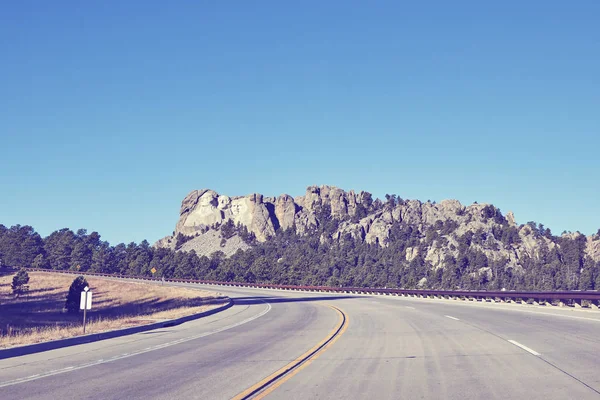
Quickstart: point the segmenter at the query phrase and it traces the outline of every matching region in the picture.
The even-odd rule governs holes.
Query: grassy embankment
[[[148,324],[162,320],[182,317],[211,309],[226,303],[226,299],[217,293],[185,288],[107,279],[92,276],[86,278],[93,293],[93,302],[92,309],[87,315],[86,333],[94,333],[140,325]],[[0,276],[0,348],[35,343],[82,335],[82,314],[74,315],[63,312],[66,296],[73,279],[77,276],[55,273],[30,272],[29,294],[16,299],[11,293],[12,273]]]

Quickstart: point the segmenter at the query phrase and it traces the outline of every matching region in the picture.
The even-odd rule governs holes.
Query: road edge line
[[[329,307],[336,311],[340,317],[339,325],[334,328],[325,338],[312,348],[297,358],[293,361],[232,398],[232,400],[261,399],[292,377],[301,370],[307,366],[322,353],[335,343],[347,329],[349,323],[349,319],[343,311],[336,307],[330,305]]]
[[[216,308],[195,314],[175,319],[158,322],[149,324],[85,335],[33,344],[14,347],[4,349],[0,349],[0,360],[53,350],[77,345],[95,342],[108,339],[130,335],[156,329],[175,326],[189,321],[209,316],[225,310],[233,306],[233,301],[227,297],[227,304]]]

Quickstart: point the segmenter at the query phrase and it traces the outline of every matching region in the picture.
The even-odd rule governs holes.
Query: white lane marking
[[[498,306],[497,309],[520,313],[526,313],[543,315],[560,317],[584,320],[586,320],[600,323],[600,318],[593,318],[569,315],[567,315],[556,313],[543,312],[527,310],[507,304],[501,303],[486,303],[464,302],[453,302],[447,299],[431,299],[433,300],[437,300],[451,306],[457,305],[458,306],[467,306],[483,308],[494,306]],[[555,307],[557,312],[572,312],[579,311],[583,313],[598,313],[597,311],[565,309],[561,310],[559,307]],[[405,298],[398,296],[385,297],[387,299],[395,301],[404,301]],[[532,306],[529,308],[538,307],[542,308],[546,306]]]
[[[600,322],[600,319],[595,318],[591,318],[576,316],[567,315],[551,313],[525,310],[512,310],[508,308],[503,307],[502,310],[516,311],[519,312],[527,313],[544,315],[553,316],[563,317],[568,318],[584,320],[592,321],[596,322]],[[585,311],[583,312],[587,312],[589,311]]]
[[[13,385],[24,383],[43,378],[77,370],[118,360],[128,358],[133,356],[168,347],[178,344],[197,339],[228,330],[252,321],[263,316],[271,310],[271,304],[264,302],[268,305],[262,312],[237,323],[220,328],[207,332],[193,336],[146,348],[140,351],[118,355],[106,360],[99,360],[89,363],[64,368],[30,376],[0,383],[0,388]]]
[[[447,315],[444,316],[450,319],[455,320],[457,320],[458,322],[459,319],[455,317]]]
[[[410,309],[415,309],[415,307],[409,306],[405,306],[405,308]]]
[[[508,342],[536,356],[540,356],[541,354],[528,347],[521,344],[514,340],[508,340]]]

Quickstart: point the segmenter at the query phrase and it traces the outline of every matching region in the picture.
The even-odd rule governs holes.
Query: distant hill
[[[340,286],[458,289],[600,290],[600,234],[587,236],[577,233],[567,233],[557,236],[537,222],[518,224],[511,212],[504,214],[490,203],[465,206],[452,199],[437,203],[403,199],[395,195],[386,195],[385,200],[375,199],[367,192],[346,191],[330,186],[310,186],[304,196],[266,197],[256,194],[240,197],[228,197],[209,190],[192,191],[183,201],[175,231],[152,246],[147,242],[112,245],[102,240],[99,233],[81,230],[60,229],[43,238],[30,226],[15,225],[8,228],[0,224],[0,275],[3,265],[122,274],[266,283]]]
[[[232,257],[238,249],[262,253],[266,263],[271,270],[283,267],[287,274],[295,261],[289,252],[302,249],[308,241],[318,241],[317,247],[323,256],[312,262],[318,271],[303,277],[305,281],[334,284],[340,282],[415,287],[493,287],[515,286],[544,289],[562,288],[567,289],[595,287],[598,276],[597,265],[600,260],[600,235],[587,236],[577,233],[566,233],[558,237],[538,223],[518,224],[511,212],[504,214],[491,204],[474,204],[466,206],[455,200],[445,200],[438,203],[403,199],[396,195],[386,195],[385,200],[373,199],[371,193],[347,191],[331,186],[309,186],[304,196],[293,197],[286,194],[275,197],[266,197],[260,194],[230,197],[208,189],[194,190],[183,199],[180,211],[180,217],[172,236],[167,236],[156,243],[154,247],[186,251],[193,249],[199,255],[210,256],[216,250],[223,250],[223,256]],[[357,273],[367,256],[376,264],[387,263],[383,276],[371,275],[358,280],[343,273]],[[336,258],[341,249],[347,249],[346,254],[355,253],[357,259],[341,262]],[[272,282],[272,272],[262,276]],[[266,249],[274,253],[265,257]]]

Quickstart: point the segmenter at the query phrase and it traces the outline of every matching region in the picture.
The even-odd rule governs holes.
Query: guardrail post
[[[579,299],[574,299],[573,298],[572,303],[575,308],[582,308],[581,300]]]
[[[595,310],[599,310],[599,301],[597,300],[589,300],[589,305],[591,309]]]

